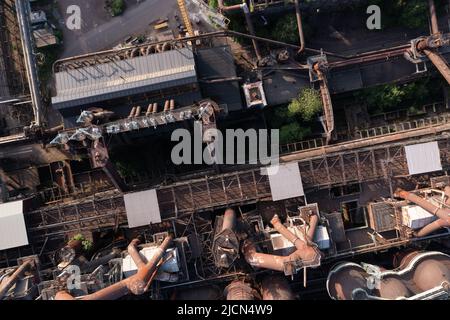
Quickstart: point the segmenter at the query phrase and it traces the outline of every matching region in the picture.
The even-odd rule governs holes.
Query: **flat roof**
[[[130,95],[144,93],[197,82],[193,52],[188,48],[183,48],[117,61],[113,61],[106,63],[58,72],[55,74],[57,95],[51,99],[53,106],[58,109],[67,108],[123,97]]]
[[[23,201],[14,201],[0,204],[0,250],[4,250],[17,247],[24,246],[29,244],[28,239],[24,217],[23,210]]]

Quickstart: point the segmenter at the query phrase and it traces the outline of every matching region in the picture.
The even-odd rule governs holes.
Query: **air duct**
[[[173,237],[169,235],[164,240],[148,263],[144,263],[139,254],[136,254],[137,250],[135,246],[139,243],[139,240],[133,240],[127,248],[131,250],[129,253],[138,267],[137,273],[132,276],[96,292],[79,298],[82,300],[116,300],[130,293],[137,295],[141,295],[145,293],[148,287],[157,271],[166,251],[172,242]],[[74,300],[75,298],[66,291],[60,291],[55,295],[55,300]]]
[[[342,263],[332,268],[328,276],[326,287],[331,299],[340,300],[391,300],[396,299],[419,300],[448,299],[450,290],[450,256],[439,252],[415,252],[406,256],[403,259],[398,269],[392,271],[383,269],[379,267],[366,264],[359,265],[354,263]]]
[[[425,199],[410,192],[400,189],[395,192],[395,196],[396,196],[414,203],[430,213],[438,217],[439,219],[427,225],[420,230],[414,234],[418,237],[423,237],[441,228],[450,226],[450,209],[446,208],[439,208],[429,202]],[[447,193],[450,190],[446,189]]]
[[[263,268],[282,272],[286,275],[291,275],[296,274],[298,269],[309,267],[316,267],[320,265],[322,255],[316,245],[307,243],[307,241],[299,238],[288,230],[284,225],[282,225],[277,215],[275,215],[271,221],[272,224],[277,231],[288,240],[295,245],[297,250],[288,256],[280,256],[262,253],[257,252],[255,245],[250,239],[245,240],[242,249],[246,261],[252,266],[258,268]]]

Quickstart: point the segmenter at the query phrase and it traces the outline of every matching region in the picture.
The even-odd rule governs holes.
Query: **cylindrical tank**
[[[237,280],[235,280],[229,285],[225,288],[224,295],[226,296],[226,300],[254,300],[254,296],[252,287],[247,283],[243,281]]]
[[[261,292],[263,300],[294,300],[294,295],[285,276],[277,275],[269,275],[264,278],[261,283]]]
[[[413,279],[417,287],[423,291],[429,290],[436,287],[440,285],[444,282],[450,282],[450,269],[440,261],[436,259],[430,258],[426,258],[418,264],[414,271]]]
[[[394,299],[402,297],[409,297],[410,295],[410,291],[401,280],[393,277],[388,278],[380,280],[380,285],[378,290],[379,292],[379,296],[386,299]]]

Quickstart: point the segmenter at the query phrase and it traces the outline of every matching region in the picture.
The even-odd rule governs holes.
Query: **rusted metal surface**
[[[263,278],[261,285],[261,292],[263,300],[294,300],[294,295],[291,288],[290,289],[289,283],[286,278],[279,275],[270,275]]]
[[[141,265],[136,274],[132,276],[96,292],[82,297],[81,300],[115,300],[130,293],[137,295],[141,295],[145,293],[148,287],[149,283],[153,278],[158,269],[158,264],[164,256],[166,251],[172,242],[173,236],[169,235],[164,240],[155,252],[151,259],[145,264]],[[70,294],[65,291],[60,291],[55,295],[55,300],[73,300],[74,298]],[[131,249],[138,242],[134,240]]]
[[[439,29],[438,22],[434,0],[428,0],[429,9],[430,15],[431,28],[432,34],[436,34],[439,33]]]
[[[448,299],[449,294],[450,272],[450,256],[439,252],[412,252],[403,259],[400,267],[396,271],[385,270],[376,266],[367,265],[363,266],[353,263],[342,263],[332,268],[327,279],[327,291],[332,299],[341,300],[407,299],[414,300]]]
[[[288,256],[279,256],[257,252],[255,245],[251,240],[247,239],[244,242],[242,249],[246,261],[253,267],[273,270],[283,272],[287,275],[292,275],[297,273],[298,269],[313,266],[315,267],[319,265],[322,257],[320,250],[313,244],[309,244],[302,239],[299,238],[282,225],[277,215],[275,215],[271,222],[275,229],[277,231],[289,241],[294,244],[297,250]]]
[[[438,70],[450,85],[450,68],[447,62],[440,54],[433,50],[425,49],[423,51],[433,64]]]
[[[13,274],[8,277],[5,281],[1,283],[0,292],[0,300],[3,299],[10,289],[10,288],[16,284],[16,283],[23,275],[27,270],[29,270],[32,265],[32,260],[28,260],[18,267],[13,273]]]
[[[225,289],[224,295],[226,296],[226,300],[255,300],[254,293],[252,287],[247,283],[243,281],[239,280],[235,280],[229,285],[228,285]]]
[[[417,237],[422,237],[426,236],[435,231],[441,228],[450,226],[450,209],[445,207],[439,208],[431,203],[425,199],[410,192],[400,189],[396,191],[396,196],[397,196],[403,199],[408,200],[420,206],[425,210],[438,217],[439,219],[431,223],[419,230],[416,234]]]

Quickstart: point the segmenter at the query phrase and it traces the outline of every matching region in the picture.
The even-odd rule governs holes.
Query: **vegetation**
[[[355,98],[361,103],[366,104],[369,108],[369,112],[374,113],[378,113],[391,111],[400,107],[408,107],[413,112],[424,105],[433,101],[442,100],[442,88],[444,84],[442,79],[425,78],[406,84],[388,84],[362,90],[358,91],[354,93]]]
[[[296,142],[303,140],[312,133],[312,128],[314,125],[314,116],[322,110],[322,105],[320,95],[315,89],[306,88],[301,90],[297,98],[296,98],[288,105],[276,107],[277,108],[271,110],[267,116],[270,128],[278,128],[280,131],[280,143],[284,144]]]
[[[209,5],[210,8],[217,9],[218,7],[218,0],[210,0],[208,1]]]
[[[92,248],[93,243],[90,241],[85,239],[85,237],[81,234],[76,234],[71,240],[81,241],[82,243],[83,250],[88,251]]]
[[[402,26],[412,29],[426,27],[428,20],[428,5],[427,1],[419,0],[376,0],[372,3],[380,6],[382,14],[382,28]]]
[[[107,2],[106,7],[109,8],[109,12],[110,11],[112,16],[117,16],[122,14],[125,9],[125,1],[123,0],[107,0]]]
[[[297,98],[293,99],[291,103],[289,104],[288,109],[291,116],[299,115],[306,121],[310,121],[322,108],[322,103],[320,93],[316,90],[309,88],[303,88],[300,92]]]

